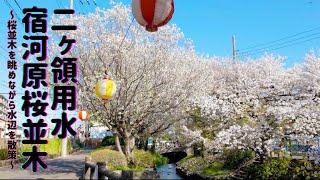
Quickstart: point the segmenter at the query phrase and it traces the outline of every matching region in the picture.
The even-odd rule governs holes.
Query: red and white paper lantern
[[[87,120],[88,118],[88,112],[86,111],[81,111],[77,114],[79,115],[79,119],[83,120]]]
[[[169,22],[172,17],[174,13],[174,4],[173,0],[133,0],[132,3],[132,11],[135,18],[139,24],[145,27],[147,31],[152,32],[158,31],[158,27],[159,27],[163,26]]]

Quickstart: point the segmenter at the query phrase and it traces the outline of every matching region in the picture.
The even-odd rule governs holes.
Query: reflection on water
[[[167,165],[157,167],[157,171],[160,175],[160,179],[184,179],[176,173],[176,165],[174,164],[165,164]]]

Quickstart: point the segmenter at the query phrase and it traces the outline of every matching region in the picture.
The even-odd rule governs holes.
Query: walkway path
[[[41,169],[36,173],[35,173],[30,170],[25,170],[21,168],[21,164],[19,164],[15,165],[14,169],[10,169],[10,167],[6,167],[0,168],[0,179],[79,179],[81,176],[84,165],[84,162],[86,154],[90,152],[90,150],[82,150],[80,151],[75,153],[66,157],[67,158],[59,158],[45,161],[49,168],[45,169]]]

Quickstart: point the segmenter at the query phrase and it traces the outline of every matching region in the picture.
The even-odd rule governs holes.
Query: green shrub
[[[106,136],[108,137],[103,138],[101,145],[102,146],[108,146],[115,145],[115,137],[111,136]]]
[[[290,164],[290,174],[297,176],[295,177],[304,178],[315,178],[315,177],[319,178],[319,174],[314,172],[320,172],[320,168],[318,165],[314,164],[310,161],[306,160],[292,160]]]
[[[256,178],[263,179],[278,178],[276,179],[283,178],[287,178],[288,176],[290,165],[291,160],[288,158],[271,158],[269,159],[268,159],[262,164],[255,167],[256,174]]]
[[[52,139],[48,139],[48,143],[46,144],[41,144],[38,146],[40,150],[40,151],[49,153],[48,154],[48,155],[52,155],[59,156],[61,153],[61,142],[62,140],[58,138],[50,138]],[[22,155],[23,152],[31,152],[32,150],[32,145],[23,144],[17,151],[18,151],[18,153],[19,157],[24,159],[27,158]],[[72,146],[71,140],[68,139],[67,147],[67,151],[70,153],[71,152],[73,147]]]
[[[134,160],[136,165],[139,166],[146,167],[150,168],[148,167],[153,167],[154,165],[154,161],[152,160],[154,160],[153,156],[151,152],[149,152],[142,150],[135,149],[133,152]]]
[[[155,166],[160,166],[168,163],[168,159],[167,158],[162,156],[162,155],[158,153],[154,153],[149,151],[140,150],[136,149],[134,149],[133,153],[136,165],[139,166],[149,168],[151,168]]]
[[[8,157],[8,150],[6,149],[0,149],[0,160],[6,160]]]
[[[244,163],[254,158],[255,158],[255,154],[253,151],[249,150],[239,150],[235,149],[237,150],[225,150],[224,153],[225,161],[224,168],[229,169],[234,169],[238,167]]]
[[[61,148],[62,140],[58,138],[50,138],[52,139],[48,139],[48,143],[46,144],[41,144],[40,146],[40,150],[48,153],[48,155],[60,155],[61,153]],[[72,144],[70,139],[68,139],[67,144],[67,150],[69,154],[72,150],[73,149]]]
[[[101,146],[110,146],[115,145],[115,137],[113,136],[108,136],[104,137],[102,141]],[[122,139],[120,139],[120,145],[124,145],[124,140]]]
[[[320,167],[307,160],[292,160],[289,158],[269,158],[262,164],[254,164],[248,167],[247,167],[245,171],[248,177],[256,179],[311,179],[319,179],[320,175],[317,173],[320,172]]]
[[[292,160],[291,164],[290,165],[290,169],[292,174],[299,176],[305,177],[309,176],[309,172],[308,172],[307,168],[312,167],[312,164],[308,161],[304,160],[300,161]]]
[[[165,157],[158,153],[153,153],[154,159],[153,161],[156,166],[159,166],[167,164],[169,160],[167,159],[169,158]]]
[[[48,143],[46,144],[41,144],[40,147],[40,151],[47,152],[49,156],[50,155],[60,155],[61,151],[61,140],[58,138],[54,138],[52,139],[48,139]]]
[[[22,153],[25,152],[31,152],[32,150],[32,146],[28,144],[23,144],[20,146],[21,147],[17,149],[17,153],[19,158],[21,162],[25,162],[23,161],[27,160],[28,157],[23,156]]]

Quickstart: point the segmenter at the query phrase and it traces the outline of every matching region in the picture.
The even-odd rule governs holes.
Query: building
[[[112,133],[107,127],[97,123],[93,122],[94,123],[90,123],[89,128],[89,138],[94,139],[102,139],[107,136],[112,136]],[[85,139],[86,125],[86,124],[83,120],[82,123],[79,127],[78,125],[77,132],[77,138],[80,139]]]
[[[102,139],[107,136],[113,136],[112,132],[106,127],[101,125],[98,125],[90,127],[90,131],[89,129],[90,134],[90,138],[98,139]]]
[[[2,95],[0,95],[0,138],[5,138],[6,128],[7,128],[6,125],[8,121],[7,115],[8,109],[9,111],[8,104],[8,100]]]

